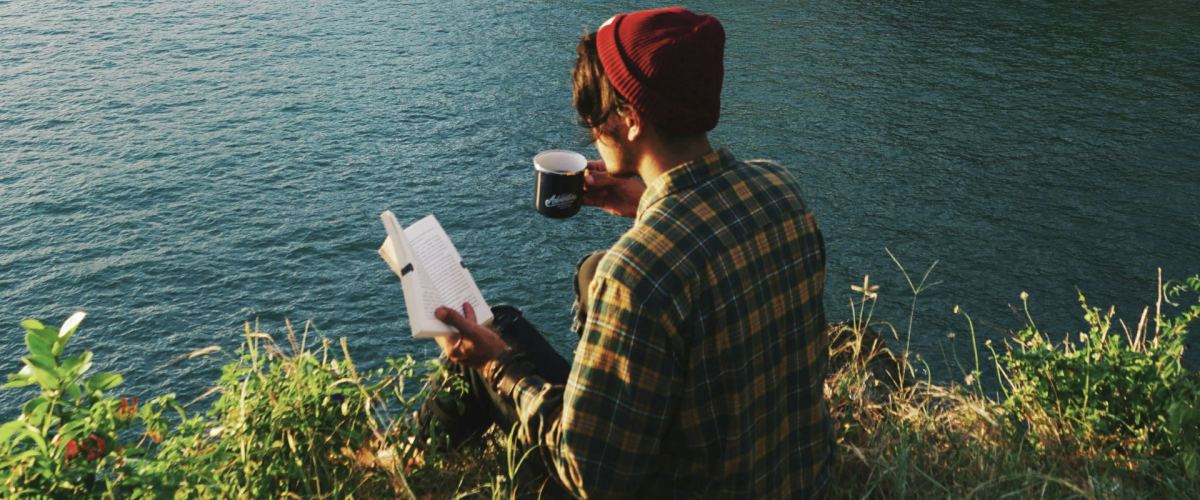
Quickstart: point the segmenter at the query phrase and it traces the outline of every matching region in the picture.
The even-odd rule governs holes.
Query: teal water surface
[[[573,264],[583,253],[608,246],[628,224],[590,209],[567,221],[550,221],[533,213],[530,157],[542,148],[571,147],[592,154],[570,108],[569,74],[578,35],[634,3],[395,1],[328,2],[122,1],[0,1],[0,335],[0,370],[16,371],[23,346],[17,323],[29,315],[57,323],[78,308],[90,312],[76,343],[96,351],[99,367],[127,373],[127,393],[196,395],[215,379],[222,357],[180,362],[177,356],[211,344],[234,348],[245,320],[279,333],[284,319],[311,321],[317,335],[348,338],[352,355],[369,367],[389,356],[435,354],[433,343],[409,339],[398,283],[374,252],[384,235],[377,214],[390,208],[406,223],[434,212],[456,242],[490,302],[519,304],[565,354],[573,348],[568,319]],[[772,158],[794,168],[825,232],[829,253],[828,308],[833,319],[845,319],[850,285],[866,274],[882,286],[880,317],[907,324],[906,284],[883,250],[886,246],[918,273],[939,260],[932,279],[943,282],[921,297],[912,344],[945,377],[942,354],[958,348],[945,335],[963,326],[950,310],[956,303],[971,312],[991,339],[1021,323],[1008,307],[1027,289],[1040,324],[1061,331],[1076,327],[1075,287],[1131,316],[1153,296],[1156,267],[1172,278],[1200,272],[1200,56],[1200,12],[1192,2],[963,2],[695,2],[688,5],[721,17],[728,34],[723,116],[712,138],[742,158]],[[20,393],[3,392],[0,409],[12,414]]]

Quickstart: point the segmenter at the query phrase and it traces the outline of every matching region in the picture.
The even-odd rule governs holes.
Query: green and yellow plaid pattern
[[[566,487],[579,496],[803,498],[821,493],[827,481],[833,443],[832,427],[823,398],[826,357],[823,301],[825,259],[822,239],[814,218],[800,198],[797,181],[783,168],[767,162],[738,162],[724,149],[670,170],[647,186],[634,224],[605,255],[591,284],[582,335],[566,386],[549,384],[535,375],[523,378],[513,392],[520,416],[520,437],[527,445],[536,445]]]

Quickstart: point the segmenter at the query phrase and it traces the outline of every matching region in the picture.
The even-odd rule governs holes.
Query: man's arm
[[[511,390],[520,415],[519,434],[525,445],[537,445],[548,464],[552,464],[561,481],[575,495],[594,497],[626,496],[636,491],[647,474],[654,472],[664,436],[675,406],[680,383],[676,358],[670,352],[668,339],[674,334],[674,327],[668,316],[671,305],[665,298],[638,297],[626,286],[609,277],[599,276],[592,284],[593,295],[587,322],[567,385],[553,385],[534,375],[511,373],[499,386]]]
[[[681,391],[681,369],[670,339],[676,338],[678,319],[671,317],[676,305],[630,266],[620,270],[620,280],[603,271],[604,263],[591,285],[587,319],[567,384],[551,384],[535,374],[537,369],[524,360],[520,352],[510,350],[495,332],[477,323],[469,304],[464,304],[464,315],[444,306],[436,312],[438,319],[456,327],[461,334],[442,346],[452,361],[463,363],[480,371],[501,393],[513,397],[518,410],[519,437],[527,446],[536,446],[563,483],[575,495],[596,497],[625,496],[635,492],[647,475],[655,472],[663,439]],[[606,258],[622,258],[611,253]]]

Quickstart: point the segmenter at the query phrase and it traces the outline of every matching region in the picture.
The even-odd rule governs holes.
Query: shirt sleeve
[[[649,474],[654,473],[663,438],[675,406],[680,384],[680,367],[670,349],[670,340],[675,328],[670,318],[672,304],[652,287],[623,284],[610,276],[600,274],[592,281],[587,319],[569,378],[565,385],[550,384],[536,375],[526,376],[514,386],[513,395],[519,414],[519,437],[527,446],[535,446],[571,493],[583,497],[626,496],[634,492]]]

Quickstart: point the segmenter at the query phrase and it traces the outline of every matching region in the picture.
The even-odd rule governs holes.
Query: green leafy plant
[[[9,375],[5,388],[37,387],[39,393],[24,404],[20,416],[0,426],[0,480],[7,496],[43,495],[62,496],[116,494],[131,481],[132,461],[145,454],[147,440],[165,426],[164,411],[170,409],[182,410],[171,395],[160,397],[140,406],[137,398],[115,398],[106,394],[122,382],[122,375],[112,372],[91,373],[93,354],[89,351],[66,356],[67,345],[86,314],[77,311],[59,328],[53,328],[31,319],[22,322],[28,354],[22,358],[23,366],[19,373]],[[135,440],[127,439],[131,431],[138,428],[144,432]]]
[[[978,338],[972,318],[956,306],[970,333],[972,361],[958,363],[963,381],[938,384],[927,379],[901,385],[886,384],[891,359],[908,360],[904,352],[893,358],[887,348],[880,348],[872,328],[887,322],[872,323],[862,307],[875,300],[877,291],[866,283],[852,288],[856,299],[851,308],[852,322],[831,327],[831,371],[826,390],[830,410],[837,424],[839,449],[831,492],[834,497],[914,497],[1191,498],[1200,486],[1200,381],[1181,361],[1189,329],[1200,317],[1200,280],[1199,276],[1159,286],[1159,300],[1132,326],[1120,321],[1113,310],[1091,307],[1081,293],[1079,297],[1086,329],[1066,338],[1039,330],[1028,311],[1029,294],[1021,292],[1027,324],[1002,343]],[[995,382],[987,391],[979,380],[988,364],[995,369]],[[909,280],[913,299],[928,286]],[[897,369],[915,379],[912,364],[901,362]],[[893,335],[902,348],[908,339]]]
[[[1196,408],[1199,387],[1195,374],[1182,367],[1182,357],[1190,325],[1200,317],[1200,301],[1190,305],[1177,303],[1200,293],[1200,277],[1192,277],[1182,282],[1162,286],[1151,327],[1148,307],[1133,330],[1115,318],[1115,309],[1102,310],[1089,305],[1082,293],[1078,295],[1088,330],[1057,342],[1031,324],[1013,335],[1014,344],[1001,358],[1010,398],[1005,401],[1019,425],[1037,445],[1049,448],[1094,443],[1087,452],[1116,458],[1138,456],[1182,457],[1189,477],[1200,477],[1198,419]],[[1179,310],[1170,318],[1163,313],[1163,302]],[[1036,418],[1042,414],[1052,414],[1056,418]],[[1129,461],[1130,468],[1139,465]]]
[[[271,336],[247,325],[243,347],[235,361],[225,365],[220,381],[213,391],[221,394],[206,414],[185,420],[160,445],[154,460],[145,462],[138,472],[152,484],[173,489],[176,496],[267,497],[296,496],[325,498],[409,496],[409,492],[394,444],[396,435],[389,435],[380,393],[399,381],[397,374],[375,377],[380,380],[371,384],[368,374],[360,374],[350,357],[344,339],[341,345],[342,357],[336,357],[327,339],[316,349],[309,349],[288,329],[291,353],[282,352]]]
[[[10,374],[6,389],[37,388],[15,420],[0,425],[0,483],[3,497],[215,497],[412,498],[406,475],[413,474],[436,496],[464,492],[464,480],[493,492],[516,491],[515,471],[519,466],[493,436],[481,450],[462,453],[435,445],[445,439],[434,429],[415,429],[408,417],[427,397],[456,397],[466,385],[436,360],[420,363],[409,357],[386,360],[382,367],[360,373],[343,338],[339,346],[323,338],[315,349],[309,346],[308,325],[299,339],[287,323],[287,352],[270,335],[247,323],[244,342],[234,358],[223,366],[221,379],[193,404],[217,394],[207,411],[187,414],[172,394],[140,402],[136,397],[113,397],[108,394],[123,381],[116,372],[91,373],[93,353],[68,354],[66,348],[85,314],[77,313],[57,330],[32,319],[22,322],[28,352],[18,373]],[[503,468],[507,456],[512,480],[499,490],[492,470]],[[186,355],[188,359],[225,352],[212,345]],[[406,387],[406,381],[425,379],[417,387]],[[427,383],[434,377],[446,379],[442,384]]]

